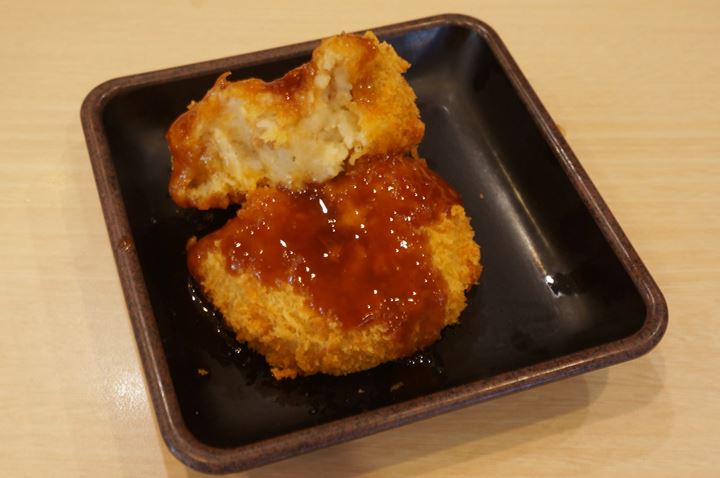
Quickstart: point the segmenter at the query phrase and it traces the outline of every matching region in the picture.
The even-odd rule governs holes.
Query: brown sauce
[[[197,270],[198,261],[219,240],[229,271],[252,271],[268,288],[286,282],[306,296],[308,305],[324,316],[337,318],[347,329],[378,321],[386,322],[397,335],[416,334],[423,336],[423,328],[433,337],[437,336],[445,314],[446,282],[432,264],[427,239],[421,228],[437,219],[460,201],[457,193],[421,161],[398,156],[386,158],[363,159],[347,172],[324,184],[312,186],[301,192],[292,192],[273,188],[261,189],[251,193],[242,209],[223,228],[200,241],[189,252],[190,271]]]

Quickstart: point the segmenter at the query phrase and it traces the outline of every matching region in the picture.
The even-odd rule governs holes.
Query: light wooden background
[[[171,457],[160,438],[148,401],[79,123],[80,102],[93,86],[112,77],[231,55],[439,13],[468,13],[487,21],[498,31],[577,153],[667,297],[671,323],[661,346],[639,360],[247,472],[247,477],[319,476],[529,476],[536,477],[591,476],[720,477],[720,253],[720,2],[658,1],[406,1],[166,1],[4,1],[0,1],[0,410],[0,476],[107,477],[198,477]]]

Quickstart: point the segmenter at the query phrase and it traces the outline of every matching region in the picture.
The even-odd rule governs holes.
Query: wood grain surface
[[[322,476],[530,476],[535,477],[594,476],[720,477],[720,383],[715,375],[720,367],[720,11],[720,2],[708,1],[405,1],[244,2],[199,0],[164,2],[0,1],[0,264],[0,476],[107,477],[198,477],[171,456],[160,437],[149,404],[79,122],[80,102],[93,86],[113,77],[242,53],[440,13],[464,13],[483,19],[497,30],[567,138],[665,294],[670,310],[670,326],[661,344],[648,355],[633,362],[539,388],[247,472],[247,477]]]

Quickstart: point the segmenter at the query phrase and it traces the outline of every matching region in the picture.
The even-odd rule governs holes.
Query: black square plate
[[[163,133],[192,99],[200,99],[221,72],[232,71],[234,80],[254,76],[269,80],[308,60],[316,41],[257,53],[112,80],[92,90],[83,104],[82,119],[92,164],[149,389],[164,439],[174,454],[188,465],[208,473],[236,471],[368,434],[524,388],[627,360],[645,353],[659,341],[667,324],[667,309],[661,293],[498,36],[485,24],[468,16],[446,15],[375,29],[379,37],[391,43],[412,65],[407,77],[416,92],[427,133],[419,150],[428,163],[460,192],[482,248],[484,270],[480,284],[469,293],[469,305],[461,317],[461,325],[446,329],[443,339],[418,356],[345,377],[316,376],[281,382],[273,380],[263,359],[233,341],[207,307],[195,297],[185,264],[184,246],[190,235],[202,235],[220,226],[232,213],[228,211],[201,212],[176,208],[166,192],[171,163]]]

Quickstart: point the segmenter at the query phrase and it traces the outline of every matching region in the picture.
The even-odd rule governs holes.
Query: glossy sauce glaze
[[[322,315],[338,319],[347,329],[378,321],[387,322],[390,330],[400,336],[411,333],[423,335],[423,329],[436,337],[445,317],[446,287],[444,279],[432,264],[427,237],[422,228],[438,219],[460,201],[456,192],[420,160],[396,157],[362,159],[347,172],[323,184],[311,186],[299,193],[273,188],[260,189],[250,194],[239,213],[221,229],[197,242],[188,252],[189,267],[195,278],[199,263],[209,250],[219,247],[226,258],[229,272],[252,271],[268,288],[286,282],[307,297],[307,304]]]

